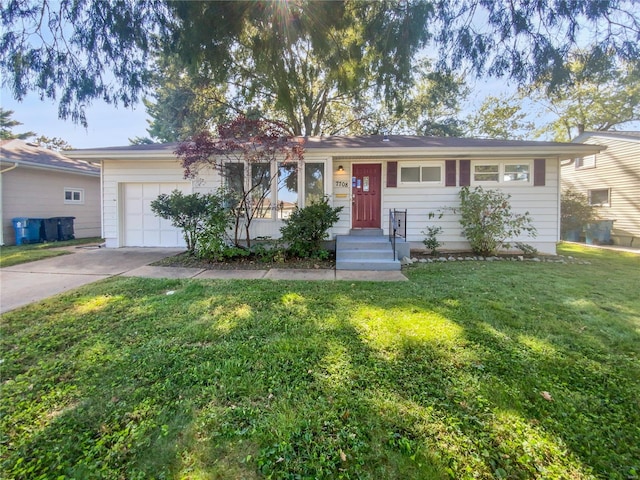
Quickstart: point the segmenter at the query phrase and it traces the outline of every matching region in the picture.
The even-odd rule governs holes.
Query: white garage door
[[[123,190],[124,246],[151,247],[186,247],[181,230],[172,226],[170,221],[159,218],[151,211],[150,203],[163,193],[169,194],[176,189],[189,194],[192,186],[188,183],[125,183]]]

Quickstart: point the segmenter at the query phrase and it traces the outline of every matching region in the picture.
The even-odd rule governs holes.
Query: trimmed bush
[[[328,231],[338,220],[343,207],[332,208],[328,203],[328,199],[326,196],[324,199],[301,209],[295,209],[289,218],[284,221],[284,226],[280,229],[283,241],[288,245],[288,251],[291,255],[302,258],[316,257],[320,258],[323,256],[322,241],[328,238]]]

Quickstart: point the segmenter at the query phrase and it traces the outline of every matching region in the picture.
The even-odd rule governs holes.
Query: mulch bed
[[[290,258],[283,261],[266,262],[256,258],[248,257],[240,257],[223,261],[211,261],[195,257],[185,252],[153,263],[154,266],[162,266],[196,268],[215,270],[266,270],[274,268],[281,269],[291,268],[292,269],[335,269],[335,258],[333,252],[328,260]]]

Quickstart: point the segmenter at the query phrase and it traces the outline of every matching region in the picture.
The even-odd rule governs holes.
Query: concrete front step
[[[385,249],[357,249],[353,250],[347,249],[339,249],[336,253],[336,260],[365,259],[374,259],[387,260],[385,259],[393,260],[393,252],[390,247]]]
[[[383,270],[387,271],[400,270],[401,266],[399,261],[393,258],[393,252],[391,244],[388,239],[380,234],[374,236],[366,235],[341,235],[336,237],[336,270]]]
[[[383,230],[379,228],[360,228],[358,229],[351,229],[349,235],[351,237],[355,236],[378,237],[383,237]]]
[[[379,236],[372,237],[366,236],[354,236],[340,235],[336,237],[336,244],[341,245],[345,248],[372,247],[371,246],[382,248],[391,248],[391,244],[387,237]]]
[[[374,260],[368,259],[366,260],[348,260],[336,261],[336,270],[349,270],[372,271],[401,271],[401,265],[399,261],[385,260]]]

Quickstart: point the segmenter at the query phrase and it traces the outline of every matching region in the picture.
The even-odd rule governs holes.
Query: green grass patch
[[[484,478],[637,479],[640,467],[640,256],[562,246],[562,253],[591,261],[590,265],[516,262],[453,262],[417,265],[407,270],[410,283],[341,282],[202,281],[112,278],[4,315],[1,339],[2,371],[0,465],[3,478],[141,478],[406,479]]]
[[[95,237],[56,242],[20,245],[18,246],[4,246],[0,247],[0,267],[6,267],[67,254],[71,252],[63,250],[57,250],[58,248],[102,242],[102,238]]]

